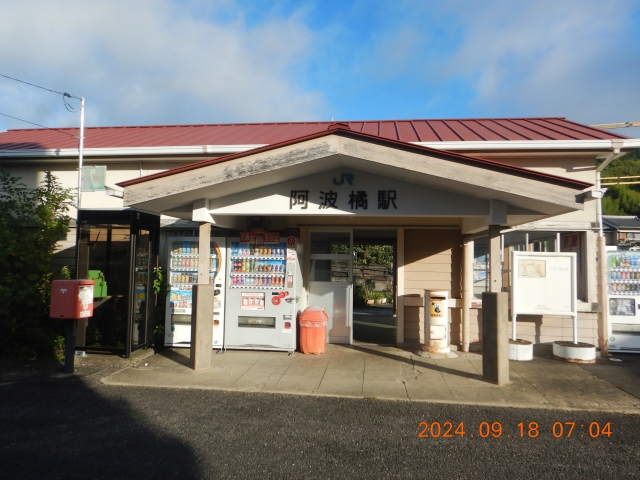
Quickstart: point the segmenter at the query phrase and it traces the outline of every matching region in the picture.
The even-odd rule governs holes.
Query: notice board
[[[519,314],[542,315],[556,315],[577,316],[577,290],[576,253],[570,252],[525,252],[511,251],[511,297],[512,317]]]

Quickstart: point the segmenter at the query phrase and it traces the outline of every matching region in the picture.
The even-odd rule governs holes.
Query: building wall
[[[477,152],[472,155],[497,161],[539,172],[591,183],[595,185],[596,181],[595,160],[597,155],[573,154],[569,153],[559,154],[548,153],[543,155],[539,152],[523,155],[508,153],[495,153]],[[579,223],[596,221],[596,201],[591,201],[584,204],[584,210],[556,216],[545,221],[560,222],[574,222]]]
[[[404,295],[424,296],[424,289],[448,290],[452,299],[459,299],[461,286],[461,230],[451,229],[419,229],[407,228],[405,242]],[[482,152],[469,152],[473,155],[560,176],[595,183],[595,155],[573,155],[569,154],[543,155],[536,153],[527,156],[507,153],[493,154]],[[113,186],[119,182],[191,163],[201,158],[185,158],[158,159],[113,159],[85,158],[85,165],[107,165],[106,185]],[[58,177],[66,188],[77,188],[77,159],[28,159],[10,160],[2,159],[1,163],[15,175],[22,177],[28,186],[35,187],[44,177],[44,172],[48,170]],[[572,333],[567,334],[565,323],[559,326],[555,318],[545,319],[538,326],[535,320],[523,320],[522,338],[538,342],[552,341],[546,339],[559,335],[570,340]],[[558,224],[564,224],[562,230],[587,230],[595,219],[595,202],[587,202],[584,210],[548,219],[538,224],[553,223],[551,230],[559,229]],[[424,343],[424,312],[421,306],[404,306],[405,343]],[[67,238],[61,241],[54,259],[54,273],[66,264],[73,272],[75,264],[75,232],[73,228]],[[424,218],[387,218],[374,220],[379,225],[460,225],[460,219],[443,219],[439,217]],[[122,208],[122,199],[107,196],[102,192],[83,192],[83,208]],[[580,313],[580,341],[597,338],[594,313]],[[314,224],[354,226],[373,223],[371,218],[332,218],[314,218]],[[451,308],[451,341],[455,344],[461,341],[461,309]],[[470,341],[480,340],[481,335],[481,311],[472,308],[470,323]],[[306,223],[298,218],[291,216],[275,219],[270,228],[281,229]],[[589,285],[595,285],[595,269],[592,252],[585,249],[585,260],[588,270]],[[582,295],[587,302],[595,302],[595,288],[589,288],[590,294]],[[73,219],[77,215],[74,209],[68,213]]]
[[[405,303],[413,304],[404,308],[404,335],[405,344],[410,345],[424,344],[424,310],[423,306],[425,289],[448,291],[451,299],[449,312],[450,324],[450,340],[452,345],[462,345],[462,309],[461,292],[462,236],[459,230],[405,229]],[[571,317],[519,315],[517,321],[517,337],[537,343],[550,343],[554,341],[573,339],[573,322]],[[578,316],[578,341],[597,344],[597,313],[587,312],[580,312]],[[482,309],[472,308],[470,312],[469,331],[469,339],[471,343],[482,341]],[[507,329],[511,333],[511,321]]]
[[[460,298],[461,288],[462,235],[459,229],[405,229],[404,250],[404,292],[405,298],[416,297],[424,297],[424,289],[448,291],[451,298]],[[404,306],[404,321],[405,343],[410,344],[424,343],[424,308],[417,306]],[[455,313],[456,321],[460,324],[459,313]]]
[[[20,177],[22,182],[30,188],[36,188],[44,178],[46,171],[50,171],[61,183],[63,187],[72,189],[75,195],[78,184],[78,160],[50,160],[36,159],[17,162],[0,159],[0,165],[10,171],[12,175]],[[84,165],[107,165],[105,185],[119,189],[116,183],[164,171],[194,162],[194,159],[172,160],[140,160],[132,159],[116,162],[110,159],[101,159],[89,158],[84,160]],[[104,191],[82,192],[82,208],[115,209],[123,208],[123,199],[106,195]],[[72,207],[68,213],[72,218],[76,218],[76,209]]]

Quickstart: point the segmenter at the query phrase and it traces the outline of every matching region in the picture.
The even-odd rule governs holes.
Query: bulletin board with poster
[[[511,311],[513,326],[513,340],[516,340],[516,318],[517,314],[573,316],[574,320],[574,339],[577,332],[576,328],[577,314],[577,281],[576,260],[577,254],[573,252],[527,252],[511,251]]]

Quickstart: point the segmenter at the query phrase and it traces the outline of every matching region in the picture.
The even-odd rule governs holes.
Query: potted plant
[[[169,289],[169,285],[166,277],[163,272],[161,267],[153,268],[155,277],[153,283],[153,289],[155,296],[155,301],[156,323],[153,330],[154,342],[154,351],[161,351],[164,347],[164,341],[165,329],[164,325],[166,304],[166,297]]]

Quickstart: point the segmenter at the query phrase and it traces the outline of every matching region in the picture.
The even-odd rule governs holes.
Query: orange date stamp
[[[504,428],[502,422],[497,421],[491,422],[482,422],[476,427],[471,427],[463,422],[429,422],[422,421],[418,425],[419,429],[418,438],[484,438],[536,438],[542,433],[549,432],[555,439],[576,437],[589,438],[611,437],[612,433],[611,422],[602,423],[594,422],[586,423],[568,422],[554,422],[550,429],[544,429],[540,427],[539,423],[534,421],[517,423],[514,428]]]

